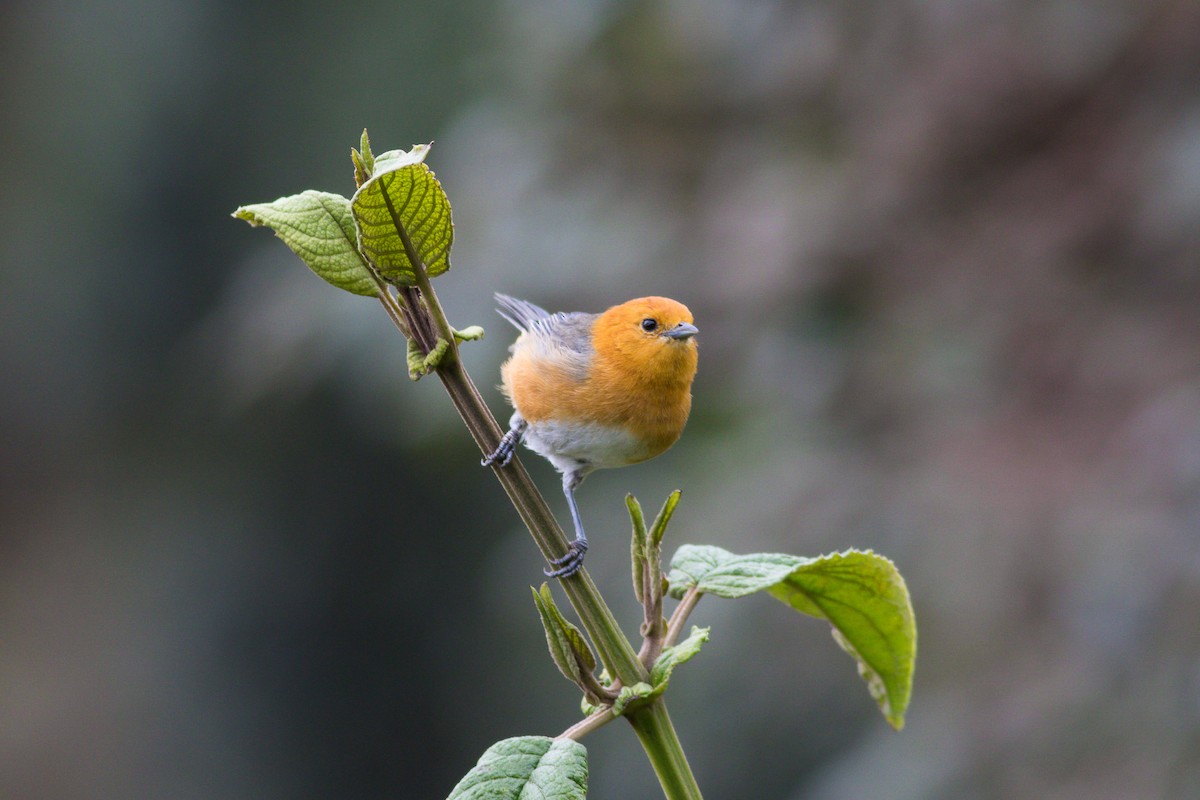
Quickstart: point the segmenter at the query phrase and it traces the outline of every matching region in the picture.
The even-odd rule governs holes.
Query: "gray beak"
[[[681,322],[663,334],[667,337],[678,340],[686,340],[699,333],[698,328],[690,323]]]

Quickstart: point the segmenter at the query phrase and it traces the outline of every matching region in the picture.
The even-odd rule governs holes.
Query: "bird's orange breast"
[[[669,448],[681,435],[691,409],[691,383],[696,370],[697,356],[694,342],[670,342],[633,338],[626,340],[605,328],[605,319],[601,316],[594,329],[595,352],[587,369],[582,371],[567,362],[554,359],[552,352],[518,340],[511,357],[501,368],[503,388],[516,410],[532,425],[549,422],[604,426],[629,434],[640,446],[630,450],[628,463],[635,463],[654,457]]]

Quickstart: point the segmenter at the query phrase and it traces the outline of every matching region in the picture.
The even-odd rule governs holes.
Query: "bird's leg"
[[[553,569],[543,570],[546,577],[563,578],[571,576],[581,568],[588,548],[588,541],[584,531],[577,504],[574,495],[574,491],[586,476],[586,471],[571,471],[564,474],[563,488],[570,510],[577,537],[570,543],[570,548],[566,554],[549,562]]]
[[[521,442],[528,425],[527,421],[519,415],[514,414],[511,420],[511,427],[502,437],[496,449],[481,461],[482,466],[492,466],[505,467],[511,462],[516,448]]]

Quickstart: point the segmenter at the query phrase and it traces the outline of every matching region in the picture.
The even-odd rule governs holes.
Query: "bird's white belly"
[[[619,467],[643,461],[651,455],[646,445],[624,429],[593,423],[545,421],[530,424],[524,438],[527,447],[545,457],[562,473],[585,467],[594,469]]]

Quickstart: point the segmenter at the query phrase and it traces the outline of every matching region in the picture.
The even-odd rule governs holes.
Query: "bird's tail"
[[[537,320],[551,317],[550,313],[535,304],[500,293],[496,293],[495,298],[500,307],[497,309],[498,313],[521,331],[528,331],[533,323]]]

